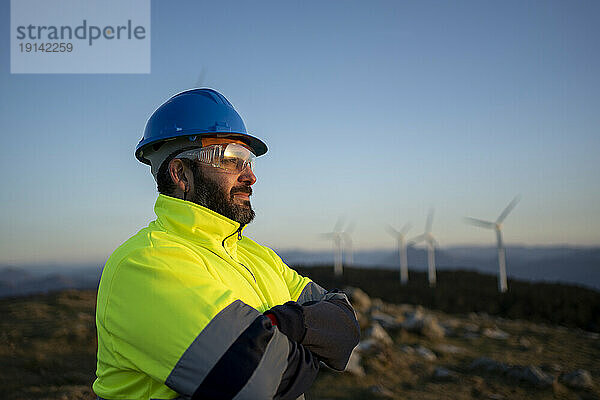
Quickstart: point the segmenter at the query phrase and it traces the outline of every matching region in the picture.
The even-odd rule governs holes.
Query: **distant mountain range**
[[[600,247],[525,247],[513,246],[507,248],[507,270],[509,278],[527,281],[541,281],[570,283],[600,290]],[[0,297],[16,296],[60,290],[69,288],[86,289],[97,289],[103,263],[88,265],[48,265],[22,266],[10,265],[0,266]],[[498,274],[496,247],[484,247],[464,246],[444,248],[436,250],[436,263],[439,270],[458,269],[472,270],[489,274]],[[381,249],[358,251],[354,252],[354,265],[360,267],[394,269],[398,268],[398,258],[396,250]],[[277,252],[287,264],[294,266],[328,265],[333,263],[332,251],[281,250]],[[426,270],[427,264],[426,250],[412,247],[408,249],[409,269],[421,271]]]
[[[600,290],[600,247],[532,247],[512,246],[506,248],[507,270],[509,278],[531,281],[561,282],[582,285]],[[436,249],[436,267],[441,270],[448,269],[465,269],[496,275],[498,271],[497,251],[495,247],[484,247],[465,246]],[[354,265],[364,267],[377,267],[389,269],[399,269],[399,257],[396,250],[383,249],[379,250],[358,251],[354,252]],[[332,264],[333,256],[331,251],[314,252],[299,250],[282,250],[277,253],[290,265],[317,265]],[[414,270],[423,271],[427,269],[427,253],[425,249],[408,247],[408,258],[409,268]]]

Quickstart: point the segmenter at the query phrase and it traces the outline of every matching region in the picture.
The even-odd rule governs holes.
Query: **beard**
[[[235,204],[233,195],[236,193],[243,193],[252,194],[252,190],[250,186],[246,185],[235,186],[228,193],[216,182],[208,178],[204,175],[199,167],[196,164],[193,169],[194,179],[194,190],[189,201],[205,207],[243,225],[249,224],[255,218],[255,213],[249,200],[245,200],[242,204]]]

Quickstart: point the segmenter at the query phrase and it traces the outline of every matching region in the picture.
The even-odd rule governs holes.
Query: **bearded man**
[[[98,335],[97,379],[92,387],[100,399],[300,399],[317,376],[320,363],[340,371],[344,369],[359,338],[359,329],[354,311],[343,292],[326,290],[288,267],[271,249],[260,245],[243,235],[244,228],[256,216],[249,201],[256,178],[252,169],[255,158],[268,152],[265,143],[247,133],[242,119],[225,97],[212,89],[193,89],[175,95],[155,111],[147,122],[144,136],[136,148],[136,158],[150,166],[160,192],[155,206],[157,219],[124,243],[109,258],[103,271],[98,293],[96,320]]]

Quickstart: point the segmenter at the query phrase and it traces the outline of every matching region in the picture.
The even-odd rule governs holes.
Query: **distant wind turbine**
[[[325,233],[320,236],[322,236],[333,241],[334,253],[334,273],[337,278],[343,274],[343,266],[342,262],[343,256],[343,248],[342,243],[344,239],[344,233],[341,229],[344,223],[343,218],[338,218],[338,221],[336,223],[332,232]]]
[[[407,223],[398,231],[389,224],[386,228],[387,232],[397,240],[397,246],[399,255],[400,263],[400,279],[402,284],[406,285],[408,281],[408,266],[407,259],[406,238],[406,234],[410,228],[412,224]]]
[[[435,209],[431,208],[428,214],[427,220],[424,233],[412,239],[409,244],[416,244],[420,242],[425,242],[427,246],[428,252],[428,278],[430,287],[436,287],[436,278],[435,255],[435,248],[438,244],[431,232],[433,220],[434,210]]]
[[[495,222],[487,221],[469,217],[465,218],[466,222],[473,225],[488,229],[494,229],[496,233],[499,271],[499,277],[498,281],[499,287],[499,291],[503,293],[507,291],[506,260],[505,249],[502,238],[502,224],[505,219],[514,208],[520,200],[520,196],[519,195],[514,198],[502,212]]]
[[[346,265],[350,266],[354,264],[353,255],[354,254],[353,249],[353,241],[351,235],[353,232],[355,227],[355,223],[353,222],[341,232],[343,251],[345,257]]]

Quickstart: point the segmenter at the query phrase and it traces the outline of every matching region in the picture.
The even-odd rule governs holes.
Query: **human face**
[[[233,173],[201,163],[195,161],[193,173],[193,185],[190,189],[192,195],[189,200],[201,205],[242,224],[247,224],[253,220],[255,214],[251,206],[250,199],[252,192],[251,186],[256,182],[256,178],[251,169],[247,167],[239,173]],[[203,140],[203,146],[218,144],[237,143],[246,146],[243,142],[225,139],[212,138]]]

